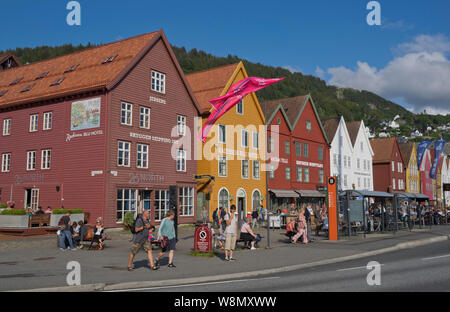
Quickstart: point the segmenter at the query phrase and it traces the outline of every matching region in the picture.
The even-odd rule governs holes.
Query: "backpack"
[[[132,226],[130,230],[132,234],[136,234],[137,233],[136,230],[136,223],[138,219],[141,219],[143,222],[144,224],[144,222],[141,216],[139,214],[136,219],[134,221]]]
[[[63,221],[64,216],[62,217],[61,217],[58,223],[58,229],[62,231],[64,231],[66,227],[64,223],[64,219]]]

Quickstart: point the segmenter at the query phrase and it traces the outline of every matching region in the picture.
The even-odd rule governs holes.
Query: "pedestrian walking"
[[[238,224],[238,215],[236,212],[236,206],[231,204],[230,213],[225,214],[224,220],[226,224],[225,234],[226,238],[225,243],[225,261],[234,261],[233,255],[233,251],[235,248],[237,236]]]
[[[213,222],[212,227],[215,228],[219,228],[219,208],[216,208],[213,212]]]
[[[64,250],[66,250],[66,238],[69,244],[70,250],[78,250],[74,247],[73,243],[71,231],[71,222],[70,218],[71,212],[67,211],[65,215],[60,219],[60,224],[62,225],[61,234],[61,243],[62,247],[59,249]]]
[[[224,207],[220,208],[219,223],[223,231],[224,230],[225,232],[226,225],[224,219],[227,213],[226,208],[222,208]]]
[[[307,228],[307,238],[309,242],[313,241],[313,239],[311,236],[311,216],[313,213],[311,208],[311,204],[308,204],[305,210],[304,211],[304,215],[306,220]]]
[[[252,227],[253,229],[257,226],[258,218],[258,214],[259,216],[258,211],[256,207],[253,211],[251,217],[252,215]]]
[[[302,242],[307,245],[308,241],[306,227],[307,227],[307,223],[305,215],[307,209],[303,208],[301,208],[296,222],[295,225],[297,233],[293,236],[292,241],[292,243],[296,244],[299,238],[302,237]]]
[[[168,267],[174,268],[176,267],[173,262],[175,248],[176,246],[176,239],[174,223],[175,212],[172,210],[170,210],[167,215],[167,217],[163,219],[159,228],[158,233],[158,240],[161,241],[161,244],[167,246],[163,246],[162,250],[159,254],[156,259],[156,265],[159,266],[160,259],[164,256],[167,251],[169,251],[169,260]],[[168,241],[164,244],[163,241]]]
[[[141,217],[140,214],[136,219],[134,224],[134,228],[133,243],[131,248],[131,252],[129,256],[128,271],[132,271],[135,269],[133,265],[133,260],[135,256],[142,247],[147,254],[151,270],[156,270],[159,268],[154,263],[153,258],[151,244],[149,240],[149,230],[151,226],[149,219],[150,211],[145,209]]]

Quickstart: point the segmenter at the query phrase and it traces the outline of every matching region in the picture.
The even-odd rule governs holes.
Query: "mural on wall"
[[[101,98],[92,99],[75,102],[72,103],[71,112],[71,130],[74,131],[95,128],[100,127],[100,114]]]

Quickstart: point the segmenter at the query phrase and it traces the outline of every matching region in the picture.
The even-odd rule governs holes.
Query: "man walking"
[[[224,219],[227,213],[226,208],[220,208],[219,223],[223,231],[224,230],[225,230],[226,225]]]
[[[253,211],[251,217],[252,215],[252,229],[255,229],[256,225],[257,227],[258,217],[258,209],[256,206]]]
[[[151,226],[149,220],[150,210],[144,210],[142,217],[138,216],[135,222],[135,233],[133,237],[133,244],[131,248],[131,253],[129,256],[128,271],[134,271],[133,260],[134,258],[141,248],[144,248],[144,251],[147,252],[149,263],[152,270],[156,270],[159,268],[154,265],[151,244],[149,240],[149,230]]]
[[[312,242],[313,240],[313,238],[311,236],[311,217],[312,211],[311,204],[308,204],[306,209],[305,210],[305,217],[307,224],[307,237],[309,242]]]
[[[71,228],[71,222],[70,218],[71,212],[67,210],[67,213],[61,218],[60,222],[63,226],[63,228],[61,231],[62,238],[61,239],[62,243],[62,247],[61,250],[66,250],[66,239],[68,240],[70,248],[70,250],[76,250],[75,246],[74,248],[71,232],[70,230]]]
[[[218,229],[219,227],[219,210],[217,207],[213,212],[213,223],[212,227],[215,228],[216,224]]]
[[[238,222],[238,215],[236,212],[236,205],[231,205],[230,209],[230,213],[227,213],[224,218],[226,224],[225,235],[226,238],[225,243],[225,261],[234,261],[233,255],[233,251],[235,248],[237,236]]]

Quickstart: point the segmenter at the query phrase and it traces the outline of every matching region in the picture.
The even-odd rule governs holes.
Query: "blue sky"
[[[450,112],[450,95],[441,90],[438,82],[450,76],[450,62],[448,57],[450,50],[450,0],[380,0],[382,26],[369,26],[366,21],[368,0],[262,1],[199,1],[156,1],[80,0],[82,26],[68,26],[66,22],[68,0],[27,1],[15,0],[1,4],[0,25],[4,30],[0,44],[0,50],[17,47],[88,43],[106,43],[163,28],[170,42],[174,45],[200,49],[219,56],[231,54],[253,61],[269,65],[282,66],[308,74],[319,75],[328,82],[339,86],[370,90],[400,103],[416,112],[426,108],[440,112]],[[400,84],[395,88],[386,86],[382,81],[405,79],[416,74],[420,76],[432,76],[440,80],[430,85],[424,93],[440,93],[434,98],[427,95],[417,100],[417,85],[422,85],[421,81]],[[433,63],[437,61],[445,68],[444,72],[428,71],[428,62],[410,72],[409,63],[417,63],[418,59]],[[394,77],[398,71],[402,72],[402,76]]]

